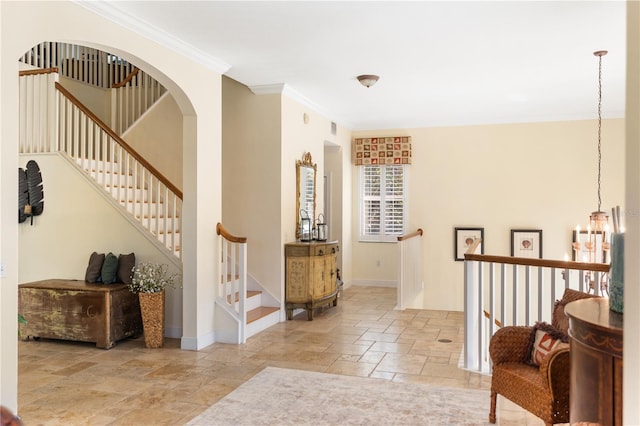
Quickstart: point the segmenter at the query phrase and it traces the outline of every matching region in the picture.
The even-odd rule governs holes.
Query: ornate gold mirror
[[[312,162],[311,153],[307,152],[303,154],[302,160],[297,160],[296,165],[296,238],[302,240],[309,241],[311,238],[311,229],[315,217],[316,195],[316,177],[317,165]]]

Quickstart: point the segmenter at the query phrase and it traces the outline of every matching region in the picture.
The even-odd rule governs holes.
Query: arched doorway
[[[12,409],[17,408],[17,347],[15,338],[17,323],[17,293],[19,262],[17,251],[19,231],[15,215],[17,178],[15,171],[19,167],[18,148],[18,113],[14,105],[18,104],[17,74],[19,69],[17,59],[32,46],[44,40],[70,41],[108,51],[128,59],[146,69],[173,93],[183,115],[183,177],[184,187],[183,240],[183,300],[182,347],[186,349],[200,349],[214,341],[213,323],[213,289],[211,285],[217,273],[216,254],[214,239],[216,222],[221,219],[221,178],[220,174],[221,118],[221,70],[213,70],[192,58],[126,29],[71,2],[39,3],[18,2],[0,4],[0,68],[0,91],[2,95],[3,112],[0,116],[1,153],[0,158],[0,183],[2,199],[0,255],[5,271],[0,288],[1,322],[0,351],[4,354],[0,363],[0,394],[5,405]],[[24,22],[30,22],[27,30]]]

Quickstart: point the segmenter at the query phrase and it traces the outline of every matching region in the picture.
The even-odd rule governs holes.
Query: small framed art
[[[484,228],[474,228],[456,227],[454,230],[454,248],[455,246],[454,257],[454,261],[464,261],[464,255],[477,238],[481,240],[478,249],[476,249],[476,253],[484,254]]]
[[[542,258],[542,230],[538,229],[511,229],[511,256],[525,258]]]

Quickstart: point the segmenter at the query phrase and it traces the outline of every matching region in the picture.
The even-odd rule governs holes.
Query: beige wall
[[[45,199],[45,208],[42,215],[33,218],[33,227],[29,220],[19,225],[19,260],[18,281],[23,283],[52,278],[84,280],[89,257],[92,252],[120,254],[135,253],[136,263],[145,262],[169,264],[171,274],[178,272],[169,253],[156,247],[113,205],[105,198],[106,192],[94,185],[59,154],[44,154],[29,156],[20,156],[21,165],[32,159],[38,163],[42,174]],[[167,291],[166,310],[166,335],[170,337],[181,337],[182,325],[181,289]]]
[[[343,163],[350,161],[347,158],[343,160],[343,151],[342,146],[326,143],[324,151],[324,174],[326,178],[326,188],[324,198],[329,197],[329,202],[325,204],[323,211],[318,213],[324,213],[325,222],[328,224],[328,233],[327,238],[330,240],[336,240],[340,242],[342,249],[338,252],[337,261],[337,266],[342,272],[345,269],[343,260],[344,246],[343,221],[346,213],[343,211],[344,177]],[[318,185],[323,185],[323,176],[318,176]],[[344,282],[344,272],[342,278]]]
[[[249,273],[277,299],[284,301],[284,273],[283,244],[295,240],[296,206],[295,200],[296,186],[295,164],[305,152],[311,152],[313,161],[318,165],[317,184],[317,212],[324,211],[322,179],[324,168],[325,143],[331,145],[335,151],[332,155],[331,168],[340,184],[351,181],[344,178],[345,170],[350,174],[350,167],[345,159],[343,146],[349,146],[350,132],[340,129],[337,135],[331,135],[331,122],[327,118],[305,106],[300,102],[282,93],[256,95],[245,86],[231,79],[223,78],[223,224],[232,234],[248,238]],[[342,197],[351,192],[340,189],[334,191],[334,209],[342,208]],[[342,241],[342,232],[350,228],[339,224],[333,232],[334,237]],[[344,248],[341,253],[342,257],[346,256]],[[340,213],[337,220],[344,220]],[[304,117],[306,113],[308,119],[305,124]]]
[[[309,152],[312,157],[312,161],[317,164],[316,189],[316,205],[315,218],[318,212],[324,211],[324,204],[323,200],[324,192],[321,184],[324,171],[324,142],[330,132],[330,123],[327,119],[312,111],[293,99],[285,95],[282,101],[282,185],[281,189],[283,202],[282,211],[283,242],[290,242],[295,240],[296,219],[298,213],[296,209],[296,161],[301,160],[304,153]],[[306,113],[308,118],[306,124],[304,117]]]
[[[109,124],[110,116],[109,93],[107,90],[91,85],[80,82],[76,80],[60,76],[59,79],[60,84],[66,89],[101,120],[107,124]]]
[[[182,190],[182,152],[183,148],[182,139],[183,135],[182,112],[171,94],[167,93],[146,111],[121,137],[137,151],[174,185]],[[111,91],[100,88],[60,76],[60,83],[75,97],[108,126],[110,122],[111,106]]]
[[[296,161],[301,159],[305,152],[311,152],[313,162],[317,163],[316,219],[319,212],[325,212],[324,199],[323,177],[325,173],[332,173],[337,180],[341,182],[341,189],[335,190],[331,195],[334,200],[332,208],[335,212],[342,210],[340,214],[336,214],[342,222],[338,225],[334,224],[334,229],[330,230],[332,237],[338,240],[340,244],[339,260],[343,274],[343,280],[350,281],[352,276],[350,231],[351,167],[349,163],[350,155],[350,131],[338,125],[336,135],[331,134],[331,120],[287,94],[286,89],[283,97],[282,134],[282,233],[282,244],[295,240],[296,216]],[[330,146],[333,153],[325,160],[325,146]],[[284,275],[284,261],[281,266]],[[308,118],[305,123],[305,113]]]
[[[171,94],[166,94],[157,101],[139,120],[122,135],[123,139],[128,143],[148,161],[163,175],[178,188],[182,190],[182,176],[183,146],[182,142],[183,132],[182,114],[175,100]]]
[[[279,266],[283,250],[280,243],[280,226],[281,206],[280,201],[281,161],[280,157],[281,121],[281,98],[279,94],[255,95],[245,86],[231,79],[224,77],[223,82],[223,141],[222,152],[223,202],[222,223],[233,235],[247,237],[248,272],[273,296],[281,300],[282,275]]]
[[[538,123],[358,132],[353,137],[411,135],[413,144],[413,163],[410,167],[409,184],[409,229],[423,228],[423,263],[425,290],[425,307],[432,309],[463,310],[463,262],[453,261],[454,244],[453,240],[454,226],[485,227],[485,254],[510,255],[510,229],[543,229],[543,254],[545,258],[562,260],[571,247],[572,230],[578,223],[585,227],[590,213],[597,209],[597,123],[593,120],[568,122]],[[603,124],[602,208],[608,211],[613,205],[624,205],[624,120],[605,120]],[[354,266],[357,280],[396,280],[395,244],[359,243],[354,231]],[[357,197],[354,197],[353,212],[358,212]],[[374,266],[376,260],[381,260],[381,267]],[[357,218],[353,226],[357,230]]]

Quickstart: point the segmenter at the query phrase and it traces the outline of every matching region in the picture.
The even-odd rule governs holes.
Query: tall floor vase
[[[161,348],[164,343],[164,339],[165,317],[164,313],[165,309],[165,291],[155,293],[138,293],[139,297],[144,334],[145,344],[146,348]]]

